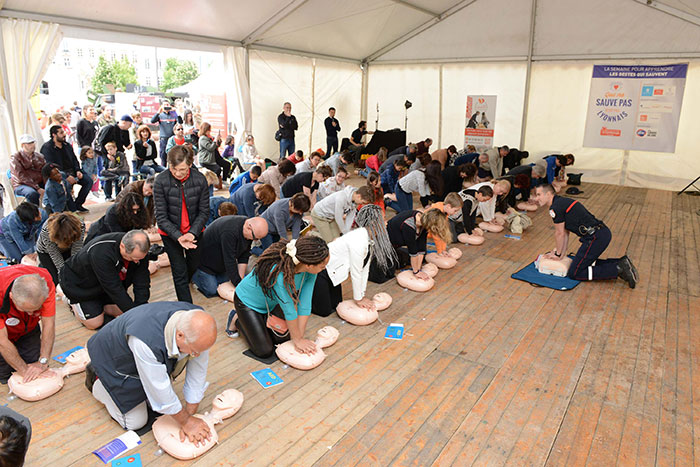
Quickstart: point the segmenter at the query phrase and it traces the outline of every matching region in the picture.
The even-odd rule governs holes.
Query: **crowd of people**
[[[431,150],[431,138],[363,157],[366,122],[361,122],[351,136],[351,148],[338,152],[340,125],[331,107],[326,123],[328,152],[314,151],[306,157],[295,150],[294,133],[298,124],[286,102],[279,122],[280,160],[273,162],[258,155],[251,135],[239,152],[231,136],[214,135],[206,121],[196,129],[191,115],[180,118],[167,104],[152,119],[161,126],[159,146],[151,138],[150,130],[130,114],[116,120],[103,117],[106,124],[101,128],[95,123],[94,109],[86,108],[76,131],[82,165],[78,160],[61,124],[49,127],[50,140],[37,153],[32,135],[21,136],[22,149],[12,157],[12,181],[17,194],[26,199],[0,222],[0,249],[7,258],[24,264],[0,268],[0,279],[5,291],[0,301],[0,381],[5,382],[14,371],[30,382],[47,370],[54,342],[56,294],[63,293],[78,321],[95,332],[86,345],[92,360],[87,372],[87,386],[116,422],[126,429],[139,429],[147,423],[147,406],[159,413],[173,415],[187,438],[197,443],[211,436],[207,424],[193,416],[205,392],[209,350],[216,340],[216,322],[212,315],[193,305],[192,286],[206,297],[220,296],[234,303],[224,331],[231,337],[242,336],[255,358],[270,358],[277,344],[291,340],[299,353],[315,353],[317,345],[306,336],[310,315],[330,316],[342,299],[341,284],[350,277],[354,304],[365,309],[375,307],[367,297],[368,281],[384,283],[406,268],[419,280],[430,279],[421,269],[431,241],[438,255],[446,255],[449,244],[484,236],[483,228],[501,226],[525,204],[533,210],[542,206],[549,210],[555,226],[554,248],[546,256],[559,261],[567,255],[569,232],[579,236],[582,243],[567,273],[574,280],[623,279],[633,288],[639,278],[630,258],[599,259],[611,239],[611,231],[577,200],[560,196],[566,168],[576,161],[571,154],[549,156],[529,163],[527,153],[504,146],[478,150],[470,145],[460,152],[453,146]],[[115,187],[116,201],[101,218],[89,225],[72,211],[85,211],[85,198],[98,181],[104,181],[106,195]],[[167,254],[176,302],[151,302],[151,263]],[[213,196],[214,185],[232,175],[234,166],[239,173],[230,183],[228,196]],[[185,369],[184,404],[177,397],[169,381]],[[362,186],[346,185],[353,164]],[[123,151],[135,148],[132,172]],[[130,173],[143,174],[145,178],[127,183]]]

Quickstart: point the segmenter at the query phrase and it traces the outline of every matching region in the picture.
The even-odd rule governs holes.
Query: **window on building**
[[[89,51],[89,56],[90,58],[94,58],[95,54],[95,53],[94,49],[90,48]]]
[[[70,59],[69,57],[64,57],[64,63],[65,67],[69,67],[71,66]]]
[[[78,57],[82,57],[83,55],[83,50],[82,48],[78,48],[77,51],[77,55]]]
[[[144,61],[144,67],[146,70],[150,69],[150,60],[149,58],[145,58]]]
[[[151,86],[151,78],[146,76],[145,81],[146,86]]]
[[[126,53],[122,53],[121,56],[121,58],[124,59],[122,60],[127,59],[127,55]]]
[[[116,54],[117,53],[113,52],[111,54],[111,59],[112,61],[116,61]]]

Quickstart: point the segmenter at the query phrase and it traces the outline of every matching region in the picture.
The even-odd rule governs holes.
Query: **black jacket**
[[[294,133],[298,128],[298,124],[295,115],[286,116],[283,112],[277,117],[279,130],[281,131],[281,137],[284,139],[294,139]]]
[[[118,123],[114,123],[109,125],[98,134],[99,142],[98,140],[99,145],[106,153],[105,144],[109,142],[114,142],[117,147],[117,151],[124,152],[126,147],[130,145],[130,139],[128,131],[119,128]]]
[[[49,140],[42,145],[40,152],[44,156],[46,163],[51,163],[56,164],[59,168],[59,170],[67,175],[76,176],[78,172],[82,172],[80,165],[71,145],[64,143],[62,144],[62,148],[58,148],[52,140]]]
[[[98,236],[108,233],[119,232],[125,233],[126,229],[122,227],[118,220],[117,211],[117,204],[113,204],[101,218],[91,224],[85,239],[86,244]]]
[[[91,146],[97,134],[99,127],[96,121],[91,122],[84,118],[79,120],[76,127],[78,145],[81,147],[84,146]]]
[[[248,219],[244,216],[233,215],[222,217],[217,219],[207,227],[201,241],[202,249],[202,255],[200,261],[200,269],[211,275],[227,274],[234,287],[243,279],[239,274],[238,265],[247,263],[249,259],[252,240],[246,239],[243,234],[244,223]]]
[[[140,168],[146,160],[156,160],[158,154],[154,140],[149,139],[147,142],[151,147],[151,155],[147,157],[147,151],[143,144],[141,140],[136,141],[133,145],[135,152],[137,164],[137,168]]]
[[[189,176],[183,183],[172,176],[170,170],[165,170],[156,177],[154,186],[155,216],[157,225],[166,235],[175,240],[184,234],[180,230],[183,194],[184,194],[190,225],[189,232],[199,238],[209,217],[209,201],[210,197],[208,185],[206,178],[194,168],[191,168]]]
[[[124,312],[134,307],[148,302],[150,295],[150,274],[148,268],[148,260],[144,259],[138,263],[129,262],[125,278],[123,282],[119,275],[124,263],[120,251],[120,243],[125,232],[105,234],[94,239],[83,247],[77,254],[70,257],[65,263],[59,274],[61,287],[68,298],[73,302],[77,302],[98,299],[106,296]],[[127,292],[128,285],[133,285],[133,301]]]

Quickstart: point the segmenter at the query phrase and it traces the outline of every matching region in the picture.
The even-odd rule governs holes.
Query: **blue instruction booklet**
[[[137,453],[132,455],[126,456],[119,459],[115,459],[111,464],[112,467],[142,467],[143,465],[140,456],[141,455]]]
[[[264,369],[260,370],[250,373],[253,378],[264,388],[272,387],[283,383],[283,380],[278,376],[269,368]]]
[[[404,333],[404,328],[403,324],[391,323],[387,328],[385,335],[386,339],[398,340],[402,340]]]
[[[128,451],[141,444],[140,436],[131,430],[124,433],[103,446],[92,452],[105,464]]]
[[[76,351],[85,348],[82,346],[77,346],[73,348],[60,354],[53,357],[54,360],[65,365],[67,357],[71,354]]]

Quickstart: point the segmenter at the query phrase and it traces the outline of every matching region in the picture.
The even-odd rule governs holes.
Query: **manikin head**
[[[536,187],[535,194],[535,198],[539,206],[543,206],[550,207],[552,203],[555,194],[555,190],[551,184],[543,184]]]

